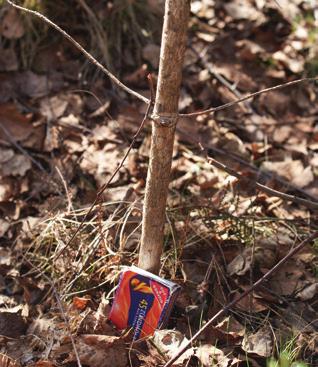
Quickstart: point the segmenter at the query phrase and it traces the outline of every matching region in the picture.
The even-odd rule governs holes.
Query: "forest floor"
[[[160,366],[210,318],[268,271],[294,246],[317,230],[318,172],[318,89],[315,82],[305,82],[260,95],[220,111],[194,116],[181,116],[177,126],[168,203],[165,245],[160,275],[179,284],[182,288],[166,330],[158,331],[155,336],[132,343],[130,334],[116,330],[107,318],[122,267],[137,263],[143,199],[150,143],[150,122],[145,126],[123,166],[70,245],[66,246],[92,204],[98,191],[118,166],[142,120],[147,106],[119,90],[66,40],[33,16],[21,13],[3,3],[0,14],[0,366],[77,366],[79,357],[83,366]],[[194,0],[192,8],[180,101],[180,113],[184,114],[219,106],[260,90],[305,77],[314,77],[318,71],[318,4],[314,1],[288,0]],[[179,359],[176,365],[277,367],[318,366],[318,242],[314,242],[288,260],[278,272],[201,335],[190,350]],[[68,31],[126,84],[146,97],[150,96],[146,76],[150,71],[156,80],[158,69],[162,10],[156,1],[148,1],[149,7],[124,0],[99,2],[78,0],[63,13],[62,1],[56,1],[46,14]],[[256,182],[297,198],[292,200],[260,190]],[[224,170],[207,159],[207,155],[226,166]],[[241,175],[238,179],[228,174],[230,168]],[[24,1],[31,7],[37,2]]]

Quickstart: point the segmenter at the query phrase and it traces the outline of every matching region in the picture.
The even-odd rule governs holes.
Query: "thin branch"
[[[293,185],[289,182],[279,176],[273,174],[267,171],[260,169],[251,163],[245,160],[240,156],[232,152],[219,148],[210,145],[206,145],[203,147],[207,150],[212,151],[225,157],[229,157],[240,164],[246,166],[251,170],[257,172],[258,177],[270,178],[268,179],[274,180],[285,187],[287,190],[291,191],[296,192],[307,198],[310,201],[314,201],[317,199],[312,195],[308,194],[307,192],[300,188]],[[197,145],[199,144],[198,140],[192,135],[188,133],[183,129],[177,126],[177,131],[186,136],[188,142]]]
[[[55,166],[55,168],[60,178],[64,188],[68,204],[67,211],[67,213],[70,213],[71,210],[74,210],[72,203],[72,200],[70,192],[69,192],[67,184],[65,179],[62,174],[62,173],[58,167],[59,166]]]
[[[149,103],[148,99],[135,91],[131,89],[124,84],[107,69],[100,63],[88,52],[71,36],[65,31],[60,27],[45,16],[38,12],[18,5],[14,3],[10,0],[6,0],[6,2],[15,8],[20,10],[34,15],[42,20],[51,26],[59,32],[73,44],[77,49],[97,67],[113,81],[118,87],[122,89],[129,94],[134,96],[145,103]]]
[[[128,148],[123,158],[106,183],[101,187],[97,193],[95,198],[92,204],[84,216],[82,220],[77,228],[69,240],[66,244],[55,257],[55,260],[59,258],[70,245],[81,230],[85,222],[88,217],[92,212],[94,208],[99,202],[104,192],[108,187],[114,178],[123,166],[127,158],[135,143],[137,138],[142,130],[146,121],[149,117],[150,112],[152,105],[152,101],[150,101],[147,108],[145,115],[136,133],[133,138],[131,143]]]
[[[170,367],[188,348],[192,346],[193,342],[209,327],[221,316],[222,316],[227,312],[234,306],[244,298],[252,292],[282,266],[288,260],[308,244],[310,243],[318,237],[318,232],[314,232],[314,233],[304,240],[298,245],[289,251],[287,255],[281,259],[281,260],[250,287],[246,290],[237,298],[232,301],[225,306],[217,313],[184,345],[163,367]]]
[[[266,93],[276,90],[282,89],[290,86],[305,82],[317,81],[318,77],[314,77],[312,78],[305,78],[299,79],[281,84],[271,87],[263,89],[254,93],[252,93],[243,97],[227,103],[217,107],[213,107],[205,110],[186,114],[179,114],[179,116],[186,117],[196,116],[205,114],[209,114],[222,110],[226,109],[244,101],[260,95]]]
[[[293,202],[304,206],[311,209],[316,210],[318,209],[318,202],[316,202],[301,198],[297,196],[293,195],[286,194],[280,191],[271,188],[256,181],[247,176],[244,176],[231,168],[220,162],[211,157],[207,156],[207,161],[212,165],[218,168],[239,179],[245,179],[249,180],[260,190],[270,195],[281,198],[281,199]],[[200,147],[202,151],[204,150],[203,146],[199,143]]]

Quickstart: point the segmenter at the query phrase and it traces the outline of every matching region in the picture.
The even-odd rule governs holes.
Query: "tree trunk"
[[[158,80],[154,110],[153,115],[151,148],[143,211],[141,246],[139,256],[139,267],[157,274],[160,268],[160,258],[163,248],[166,202],[170,175],[175,129],[178,113],[178,104],[182,74],[182,67],[186,44],[186,37],[190,8],[190,0],[166,0],[165,7],[165,15],[163,29]]]

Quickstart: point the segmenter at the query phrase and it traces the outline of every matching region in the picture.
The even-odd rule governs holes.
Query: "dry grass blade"
[[[21,365],[16,361],[8,356],[4,354],[0,353],[0,367],[20,367]]]

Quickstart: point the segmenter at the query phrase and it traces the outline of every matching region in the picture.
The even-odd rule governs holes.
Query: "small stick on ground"
[[[304,240],[298,245],[289,251],[287,255],[284,257],[272,268],[250,287],[246,290],[237,298],[225,306],[216,314],[186,343],[163,367],[169,367],[190,347],[191,347],[194,341],[210,326],[221,316],[222,316],[227,312],[234,306],[253,291],[266,280],[275,272],[289,259],[293,256],[308,244],[310,243],[318,237],[318,232],[314,232],[314,233]]]

